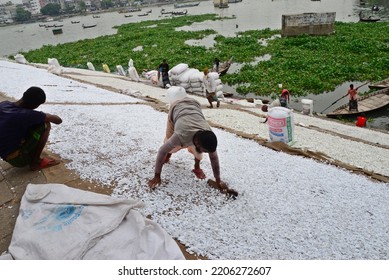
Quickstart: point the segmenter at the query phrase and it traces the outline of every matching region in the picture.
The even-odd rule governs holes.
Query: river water
[[[372,4],[360,5],[360,0],[323,0],[319,1],[303,0],[243,0],[242,2],[230,4],[228,8],[224,9],[214,8],[212,0],[201,1],[199,6],[186,8],[190,15],[209,13],[215,13],[221,16],[234,16],[234,20],[210,21],[204,22],[182,28],[184,30],[190,30],[213,29],[223,36],[235,36],[235,32],[249,30],[269,28],[274,29],[281,29],[281,19],[283,14],[293,14],[313,12],[336,12],[336,21],[349,22],[356,22],[360,19],[358,15],[360,11],[371,13]],[[166,16],[159,13],[163,7],[166,11],[174,10],[173,5],[169,4],[159,7],[145,7],[141,12],[131,13],[133,17],[126,17],[122,14],[117,12],[102,13],[98,19],[90,15],[72,17],[48,23],[62,25],[63,34],[53,35],[51,28],[40,27],[37,23],[0,27],[0,56],[14,55],[21,51],[26,51],[39,48],[45,45],[54,45],[107,35],[116,34],[114,26],[144,20],[162,19]],[[346,93],[349,83],[353,83],[357,86],[362,82],[352,81],[339,86],[335,91],[306,97],[314,101],[314,112],[321,112],[335,100]],[[368,125],[376,128],[389,130],[389,108],[379,111]],[[294,98],[290,106],[296,110],[302,110],[300,99]],[[325,113],[347,102],[346,97],[328,109]],[[146,17],[141,17],[137,15],[151,9],[153,11]],[[389,5],[383,9],[384,13],[380,13],[381,18],[388,15]],[[201,44],[212,46],[213,42],[210,37],[209,40],[203,40]],[[83,29],[82,24],[88,25],[97,24],[94,28]],[[360,88],[359,93],[368,90],[367,86]],[[81,21],[72,25],[71,21]],[[228,90],[234,91],[233,87]]]

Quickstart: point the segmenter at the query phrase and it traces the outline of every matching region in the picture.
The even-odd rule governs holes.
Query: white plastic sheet
[[[143,206],[142,202],[125,199],[119,199],[104,195],[71,188],[61,184],[29,184],[22,199],[19,213],[9,248],[9,252],[14,259],[53,259],[57,260],[74,259],[139,259],[143,260],[154,259],[184,259],[183,254],[174,240],[156,223],[144,217],[135,209]]]

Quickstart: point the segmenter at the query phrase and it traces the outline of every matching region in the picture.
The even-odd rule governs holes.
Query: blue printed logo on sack
[[[82,212],[86,205],[60,205],[53,209],[50,214],[42,218],[33,225],[36,230],[45,231],[62,231],[65,227],[70,225],[77,219],[81,216]]]

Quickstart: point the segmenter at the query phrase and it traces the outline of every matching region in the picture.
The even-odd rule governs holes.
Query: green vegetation
[[[58,16],[60,14],[61,6],[58,4],[52,3],[48,3],[40,10],[43,15]]]
[[[25,10],[21,7],[17,7],[16,10],[16,14],[15,18],[17,22],[22,22],[29,21],[31,18],[31,12]]]
[[[45,46],[38,50],[30,51],[24,54],[28,61],[47,64],[47,59],[55,57],[65,67],[86,68],[86,62],[91,61],[98,71],[102,69],[102,63],[107,63],[113,71],[116,65],[126,66],[130,58],[134,61],[135,66],[138,70],[145,69],[155,69],[165,57],[168,61],[171,67],[179,63],[187,63],[190,67],[200,69],[210,67],[215,57],[225,61],[233,55],[236,63],[245,64],[238,73],[223,75],[222,80],[230,85],[235,85],[241,94],[254,93],[258,95],[268,95],[279,90],[277,85],[281,83],[297,96],[334,90],[336,86],[347,81],[377,81],[387,78],[389,74],[389,35],[387,23],[335,23],[335,34],[328,36],[301,36],[268,40],[266,45],[260,44],[259,40],[270,38],[274,35],[280,34],[280,30],[258,30],[242,32],[235,37],[216,36],[214,48],[208,49],[203,46],[191,46],[185,43],[188,40],[199,40],[217,32],[213,30],[189,31],[177,31],[176,28],[210,20],[221,20],[214,14],[178,17],[167,19],[127,24],[119,27],[116,35],[107,36],[54,46]],[[271,59],[254,64],[255,59],[264,55],[270,55]]]

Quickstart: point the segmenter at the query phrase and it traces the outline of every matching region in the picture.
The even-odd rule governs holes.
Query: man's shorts
[[[207,97],[212,97],[213,102],[214,101],[218,101],[218,98],[215,93],[209,93],[206,89],[206,97],[209,98]]]
[[[39,142],[42,135],[46,129],[46,125],[42,124],[34,127],[29,132],[26,139],[21,142],[19,148],[7,156],[4,160],[13,166],[18,167],[23,167],[30,164],[32,162],[32,158],[37,148]]]

